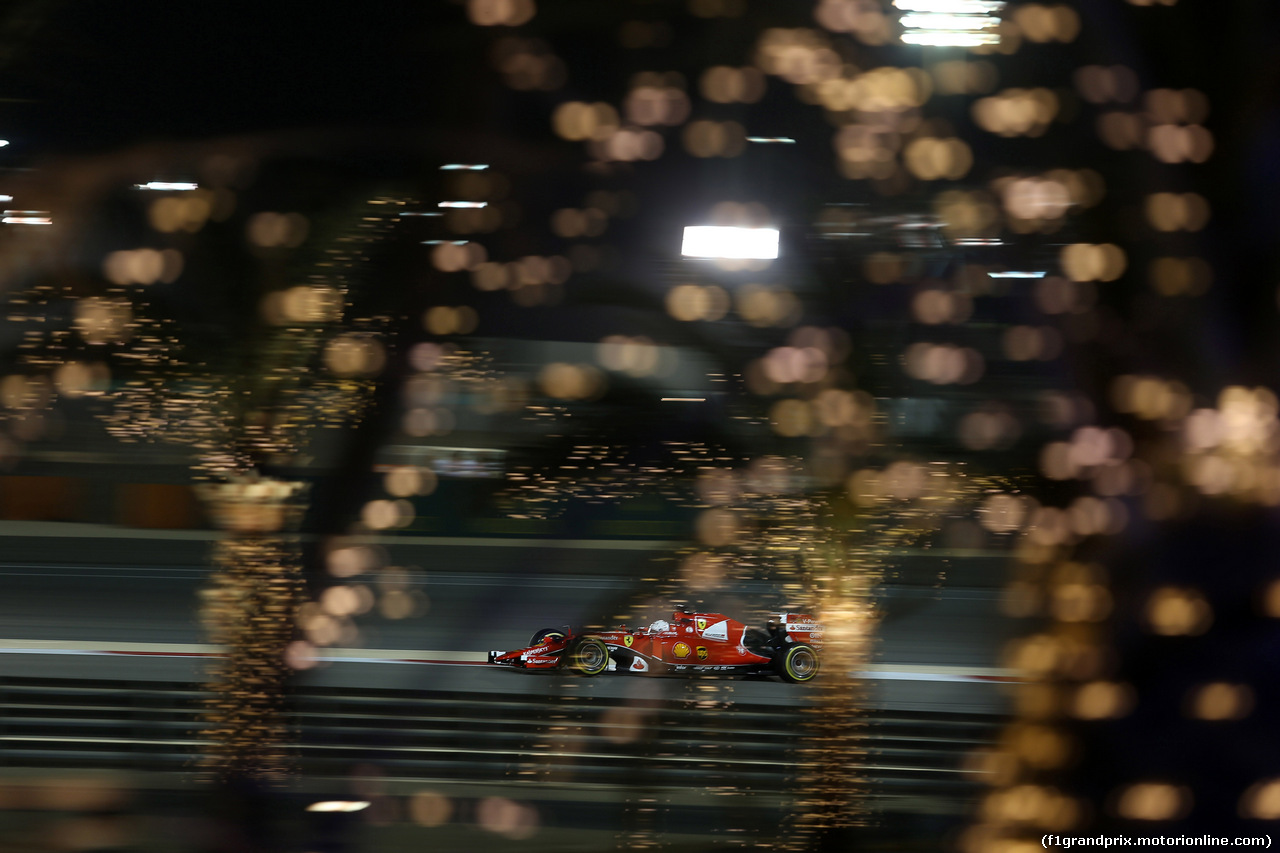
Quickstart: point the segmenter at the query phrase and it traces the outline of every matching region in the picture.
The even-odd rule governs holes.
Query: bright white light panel
[[[753,228],[718,226],[689,226],[684,229],[682,255],[686,257],[716,259],[774,259],[778,258],[779,230],[771,228]]]

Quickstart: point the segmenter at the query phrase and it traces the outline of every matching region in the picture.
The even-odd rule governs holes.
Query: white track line
[[[183,644],[12,640],[0,639],[0,654],[182,658],[215,658],[223,655],[222,647],[205,644]],[[348,649],[327,649],[314,659],[320,662],[459,666],[488,667],[487,653],[464,651]],[[894,664],[872,665],[856,675],[869,680],[948,682],[1015,683],[1023,681],[1014,671],[996,668]]]

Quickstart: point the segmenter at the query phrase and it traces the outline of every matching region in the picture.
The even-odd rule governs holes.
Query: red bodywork
[[[564,665],[566,650],[583,637],[595,638],[605,643],[611,659],[607,670],[632,674],[673,675],[704,673],[775,674],[777,652],[792,643],[806,643],[818,650],[822,642],[822,628],[813,617],[805,614],[781,614],[770,620],[765,630],[749,628],[741,622],[719,613],[686,613],[676,610],[666,627],[631,629],[620,627],[613,630],[575,633],[567,629],[553,633],[533,646],[517,650],[490,652],[489,659],[492,664],[534,670],[554,670]]]

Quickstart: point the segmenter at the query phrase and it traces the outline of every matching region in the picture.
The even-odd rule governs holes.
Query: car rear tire
[[[566,636],[563,630],[548,628],[537,631],[532,637],[528,645],[531,647],[540,645],[544,639],[550,637],[554,639],[562,639]]]
[[[812,680],[818,674],[820,667],[820,661],[816,648],[803,642],[788,646],[781,651],[777,660],[777,668],[779,676],[785,681],[791,683],[804,683]]]
[[[564,658],[564,664],[572,671],[583,676],[598,676],[607,670],[610,660],[608,648],[602,640],[592,637],[585,637],[577,640],[568,650]]]

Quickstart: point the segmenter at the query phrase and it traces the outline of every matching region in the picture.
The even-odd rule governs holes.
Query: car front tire
[[[565,635],[564,631],[556,629],[548,628],[537,631],[532,637],[528,645],[532,647],[540,645],[544,639],[550,637],[554,639],[563,639]]]
[[[583,676],[595,676],[604,673],[607,669],[610,662],[610,656],[607,645],[601,640],[593,637],[584,637],[576,641],[568,650],[563,663],[572,671]]]

